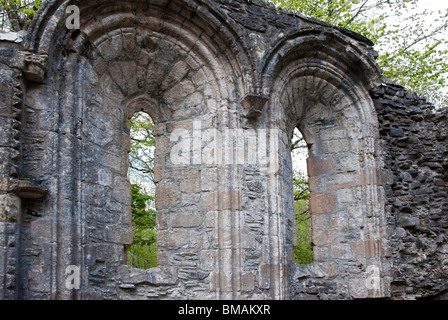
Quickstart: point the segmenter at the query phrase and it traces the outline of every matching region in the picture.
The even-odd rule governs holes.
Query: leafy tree
[[[33,17],[42,3],[42,0],[0,0],[0,30],[5,31],[12,31],[17,32],[21,30],[26,30]]]
[[[295,262],[301,264],[308,264],[313,262],[313,251],[311,243],[311,230],[309,206],[310,193],[307,175],[298,169],[295,169],[293,176],[294,206],[295,214],[296,237],[297,243],[293,249],[294,253]],[[294,131],[290,146],[292,154],[293,162],[298,161],[296,156],[300,153],[306,153],[308,148],[303,137],[297,128]]]
[[[382,69],[385,76],[392,81],[402,85],[408,89],[428,98],[432,102],[439,106],[448,104],[448,92],[444,88],[447,83],[448,73],[448,38],[446,34],[448,27],[448,9],[444,12],[440,11],[431,15],[429,11],[416,12],[418,0],[266,0],[286,9],[300,12],[326,22],[361,34],[372,40],[379,53],[378,63]],[[431,25],[427,23],[428,18],[432,19]]]
[[[134,238],[133,243],[127,247],[128,257],[128,264],[138,268],[145,269],[157,266],[156,228],[156,211],[148,207],[148,202],[154,200],[154,197],[143,192],[141,187],[136,184],[131,184],[132,200],[131,204],[132,212],[132,223]]]
[[[294,191],[295,217],[296,227],[297,243],[293,250],[294,252],[295,262],[301,264],[308,264],[313,262],[313,251],[310,239],[311,239],[311,228],[310,221],[309,202],[310,194],[308,184],[308,179],[302,172],[296,172],[293,177]]]
[[[129,155],[129,176],[135,183],[131,185],[132,189],[132,224],[134,236],[133,244],[127,246],[128,254],[128,264],[138,268],[145,269],[157,266],[156,225],[156,212],[154,208],[153,177],[154,147],[153,124],[152,120],[148,114],[141,112],[137,112],[130,120],[131,149]]]
[[[154,125],[150,116],[143,112],[138,112],[130,119],[131,133],[131,147],[129,157],[130,168],[137,177],[142,178],[149,178],[152,183],[153,177],[154,153],[155,145],[153,133]]]

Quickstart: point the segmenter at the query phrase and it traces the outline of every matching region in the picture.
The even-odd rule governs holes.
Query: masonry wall
[[[19,176],[20,148],[20,137],[22,106],[22,93],[23,95],[22,76],[20,71],[14,64],[14,57],[17,53],[16,49],[0,48],[1,52],[0,69],[0,154],[1,161],[0,168],[0,259],[0,285],[2,289],[0,292],[0,299],[13,299],[15,295],[15,283],[17,282],[15,266],[17,257],[19,228],[20,220],[20,199],[15,195],[9,193],[15,182]]]
[[[383,85],[371,92],[378,116],[381,145],[384,151],[385,170],[390,176],[390,183],[385,187],[387,200],[386,205],[388,236],[391,264],[391,290],[392,298],[423,298],[427,297],[447,299],[448,253],[447,235],[448,219],[448,181],[447,170],[448,166],[447,125],[448,109],[437,109],[425,100],[397,85]]]
[[[447,299],[447,208],[447,161],[448,149],[446,141],[447,133],[447,108],[437,109],[424,98],[420,97],[393,83],[384,83],[370,92],[374,103],[379,123],[379,134],[378,144],[384,159],[384,166],[381,172],[386,201],[385,206],[385,218],[384,261],[388,267],[381,271],[390,279],[390,294],[387,299]],[[303,266],[295,265],[294,284],[297,299],[329,299],[336,298],[343,292],[337,289],[340,276],[334,276],[319,263]],[[319,170],[328,170],[326,165]]]
[[[419,98],[394,85],[384,83],[369,39],[303,16],[283,12],[261,1],[204,1],[200,4],[189,0],[128,1],[80,1],[81,30],[70,30],[65,27],[65,2],[54,0],[43,5],[24,40],[13,36],[0,42],[1,123],[0,210],[0,299],[336,299],[446,297],[446,211],[446,111],[437,111]],[[159,267],[147,270],[127,267],[125,246],[132,242],[130,190],[127,172],[130,141],[128,119],[137,111],[146,111],[155,122],[155,172]],[[310,149],[309,163],[314,253],[314,263],[305,267],[293,264],[294,222],[291,160],[288,141],[295,126],[303,132]]]

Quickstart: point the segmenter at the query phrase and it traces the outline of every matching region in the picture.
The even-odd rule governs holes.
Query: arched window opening
[[[157,266],[156,225],[155,193],[154,174],[154,163],[155,145],[153,133],[153,128],[154,124],[150,116],[144,112],[136,112],[129,121],[130,128],[131,144],[129,155],[129,162],[128,177],[131,183],[132,199],[131,207],[132,215],[133,243],[127,246],[127,264],[136,268],[145,269]]]
[[[295,213],[296,243],[293,249],[295,262],[299,264],[309,264],[313,262],[313,252],[311,240],[311,225],[309,207],[309,202],[310,194],[308,181],[307,166],[306,162],[308,157],[308,148],[304,138],[298,128],[295,127],[291,141],[291,154],[293,170],[294,207]]]

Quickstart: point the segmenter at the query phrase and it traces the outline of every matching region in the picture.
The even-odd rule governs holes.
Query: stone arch
[[[380,70],[374,59],[377,55],[371,47],[371,41],[357,34],[358,40],[356,40],[333,28],[327,28],[324,26],[317,25],[312,28],[302,28],[285,36],[281,37],[265,55],[261,61],[262,81],[262,90],[267,96],[270,92],[273,84],[281,70],[286,70],[287,66],[293,64],[306,58],[312,60],[319,62],[324,65],[338,69],[338,78],[341,83],[348,78],[357,79],[365,86],[366,90],[373,88],[383,81],[383,78]]]
[[[90,43],[94,43],[111,31],[139,26],[173,39],[177,44],[181,44],[187,52],[194,52],[196,56],[200,56],[215,70],[215,74],[222,80],[236,70],[240,73],[233,80],[242,92],[253,92],[256,76],[248,53],[252,49],[241,41],[241,32],[233,28],[231,23],[228,23],[225,15],[214,7],[205,3],[198,4],[189,0],[179,0],[173,1],[161,0],[150,4],[142,0],[130,3],[121,1],[102,1],[98,2],[78,1],[74,4],[80,8],[81,25],[79,30],[66,30],[65,21],[68,15],[64,10],[73,3],[60,0],[51,0],[44,3],[39,9],[39,13],[30,25],[30,32],[25,43],[25,49],[36,54],[47,56],[51,54],[62,38],[71,39],[71,42],[84,41],[86,37]],[[226,63],[221,64],[210,58],[210,52],[219,58],[226,59]],[[119,53],[113,50],[110,54]]]
[[[150,4],[146,1],[123,2],[119,1],[79,1],[81,30],[68,30],[65,26],[65,8],[69,3],[61,1],[49,1],[44,5],[32,26],[27,49],[50,60],[40,84],[30,84],[26,99],[48,106],[38,116],[42,118],[47,117],[49,130],[55,133],[47,137],[42,147],[42,153],[52,154],[53,161],[39,164],[52,178],[43,183],[50,186],[46,222],[54,225],[48,241],[53,244],[51,255],[55,261],[47,271],[50,285],[41,291],[53,298],[61,299],[116,298],[120,295],[127,296],[126,287],[122,290],[108,287],[106,277],[112,277],[117,283],[146,284],[162,287],[162,293],[173,287],[179,286],[179,282],[198,282],[201,290],[191,293],[187,290],[175,291],[178,297],[214,297],[220,287],[209,284],[212,270],[218,274],[221,270],[205,267],[205,272],[192,271],[189,262],[192,256],[197,258],[203,248],[199,242],[209,243],[207,232],[198,232],[194,228],[204,224],[204,204],[206,196],[201,196],[197,187],[200,177],[196,168],[176,168],[170,161],[169,154],[172,143],[168,135],[176,129],[192,130],[193,118],[213,126],[228,127],[232,125],[226,114],[239,112],[239,99],[251,87],[252,69],[245,59],[244,48],[233,38],[235,34],[220,15],[190,1],[161,1]],[[132,241],[130,222],[130,186],[126,176],[129,138],[125,123],[130,115],[138,109],[144,109],[155,121],[157,181],[156,204],[159,215],[159,268],[137,274],[124,265],[124,246]],[[66,290],[64,266],[81,266],[81,291]],[[209,207],[214,208],[217,200],[211,194]],[[220,180],[224,189],[230,189],[228,180]],[[24,288],[23,296],[27,295],[31,288]],[[179,247],[185,247],[185,252],[179,254]],[[186,175],[189,183],[180,182]],[[233,201],[233,197],[218,202]],[[234,281],[230,279],[215,281]]]
[[[287,176],[291,176],[291,162],[288,142],[295,127],[300,129],[309,147],[308,171],[311,195],[310,203],[314,263],[308,266],[299,266],[288,263],[290,295],[299,298],[307,291],[305,280],[319,282],[317,295],[321,298],[359,298],[388,296],[388,289],[385,234],[384,193],[381,172],[383,166],[380,147],[375,142],[379,135],[377,119],[372,101],[368,91],[381,77],[377,68],[360,48],[355,49],[344,37],[335,31],[317,32],[313,30],[311,34],[303,33],[297,38],[290,39],[277,48],[265,68],[267,74],[265,78],[266,84],[270,82],[269,72],[276,70],[274,80],[263,88],[272,87],[271,109],[278,108],[280,112],[267,112],[271,126],[277,124],[283,134],[280,145],[280,154],[285,154],[285,160],[280,170]],[[283,201],[285,219],[284,223],[286,259],[292,260],[292,233],[291,228],[294,224],[291,178],[280,182],[288,195]],[[375,272],[375,286],[368,284],[373,268]],[[354,263],[359,265],[356,273],[352,269]]]

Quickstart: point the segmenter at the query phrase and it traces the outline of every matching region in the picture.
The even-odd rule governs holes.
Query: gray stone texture
[[[377,55],[369,39],[302,15],[278,10],[265,2],[236,0],[76,1],[80,9],[80,30],[66,29],[65,2],[51,0],[43,3],[27,34],[8,34],[0,38],[0,299],[384,299],[447,298],[448,245],[447,240],[447,113],[400,87],[385,81],[375,61]],[[154,119],[158,268],[143,270],[127,267],[125,245],[132,242],[130,199],[130,184],[127,178],[130,131],[128,120],[136,111],[145,111]],[[301,130],[309,147],[310,202],[314,263],[304,266],[293,263],[294,216],[290,138],[295,127]],[[79,288],[70,287],[71,276],[79,276]],[[79,268],[79,274],[67,273],[71,266]]]

